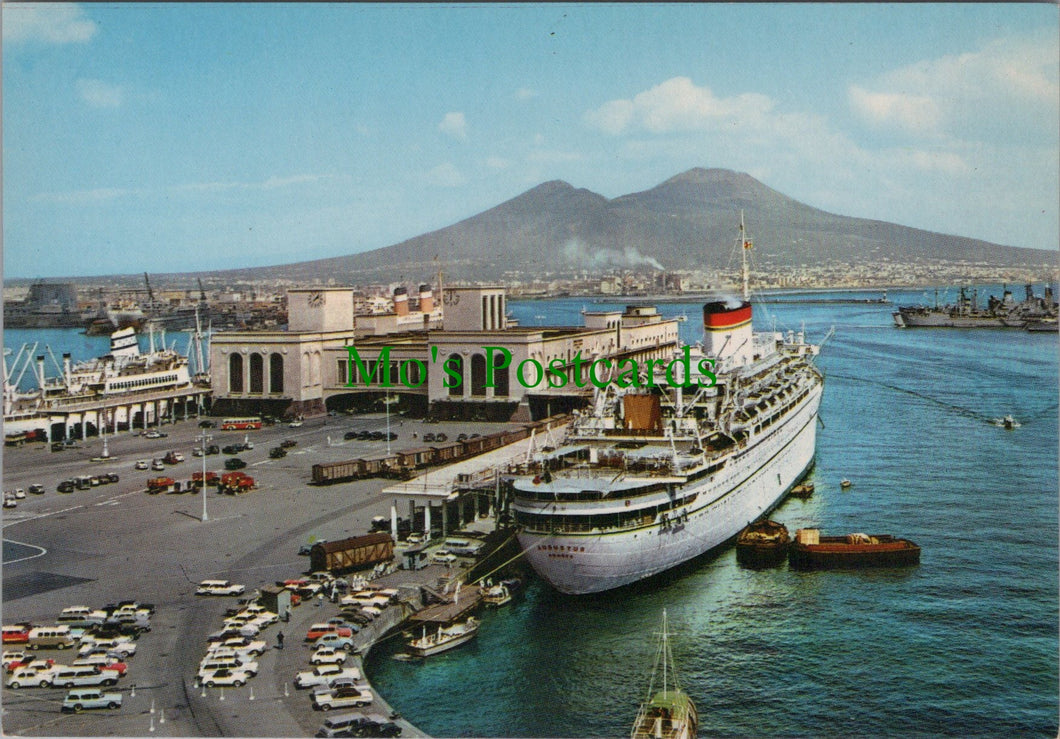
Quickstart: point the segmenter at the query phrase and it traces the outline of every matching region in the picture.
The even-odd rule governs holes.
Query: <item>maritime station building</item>
[[[627,357],[639,363],[669,357],[678,347],[678,321],[663,318],[654,307],[638,306],[621,311],[585,312],[583,326],[551,327],[523,327],[508,318],[506,289],[498,286],[446,287],[437,301],[431,287],[423,284],[411,299],[405,287],[395,289],[389,311],[355,314],[353,287],[289,289],[287,330],[222,332],[214,335],[210,350],[214,415],[268,414],[276,417],[313,416],[332,410],[382,411],[386,401],[413,415],[428,415],[433,418],[502,421],[539,419],[583,405],[592,394],[587,372],[591,360],[603,357],[615,362]],[[515,371],[528,358],[545,367],[562,367],[569,380],[563,388],[549,388],[545,377],[535,384],[531,364],[521,382]],[[495,365],[501,364],[502,350],[512,355],[510,365],[487,378],[487,353],[492,353]],[[580,357],[581,389],[572,380],[576,357]]]

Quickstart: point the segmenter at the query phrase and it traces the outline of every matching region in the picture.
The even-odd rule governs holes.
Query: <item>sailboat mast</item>
[[[663,629],[662,638],[663,660],[663,676],[662,683],[663,693],[665,694],[667,690],[667,660],[669,648],[668,645],[667,618],[667,612],[665,608],[663,611]]]

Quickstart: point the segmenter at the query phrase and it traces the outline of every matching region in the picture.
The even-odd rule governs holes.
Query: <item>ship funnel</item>
[[[734,297],[721,297],[703,305],[704,350],[707,355],[715,357],[719,362],[731,358],[736,364],[745,364],[751,361],[753,349],[752,320],[752,307],[750,301]]]
[[[37,365],[37,372],[38,386],[43,390],[45,383],[45,355],[39,355],[36,357]]]
[[[111,334],[111,355],[116,356],[135,356],[140,353],[135,331],[132,326],[119,330]]]
[[[406,316],[409,314],[407,288],[403,287],[396,287],[393,296],[394,310],[398,316]]]
[[[72,359],[72,355],[69,353],[63,353],[62,357],[63,361],[63,366],[64,380],[67,387],[71,385],[72,375],[71,371]]]
[[[430,313],[434,310],[433,294],[430,285],[424,284],[419,286],[419,310],[423,313]]]

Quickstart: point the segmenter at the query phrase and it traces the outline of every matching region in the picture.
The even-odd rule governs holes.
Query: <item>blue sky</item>
[[[647,189],[694,166],[747,171],[783,194],[825,210],[1019,246],[1058,248],[1060,61],[1058,8],[1055,4],[587,5],[108,4],[46,5],[3,3],[3,161],[4,269],[6,277],[185,271],[274,264],[345,254],[386,246],[474,215],[547,180],[561,179],[610,197]]]

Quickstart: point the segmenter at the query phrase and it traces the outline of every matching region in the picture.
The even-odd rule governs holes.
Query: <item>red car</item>
[[[23,624],[19,624],[2,626],[2,644],[17,643],[28,643],[29,639],[29,633],[32,627],[28,624]]]
[[[312,642],[316,640],[325,634],[332,633],[336,633],[341,636],[348,637],[352,637],[352,630],[347,627],[339,627],[333,624],[320,623],[312,625],[307,634],[305,641]]]
[[[24,658],[12,660],[7,664],[6,669],[8,673],[13,673],[17,668],[29,665],[33,663],[34,666],[47,667],[51,667],[55,664],[53,659],[26,656]]]
[[[95,666],[104,671],[108,670],[117,672],[119,676],[124,676],[127,671],[127,663],[120,661],[111,661],[110,657],[102,656],[94,657],[90,656],[76,660],[71,664],[76,665],[90,665]]]

